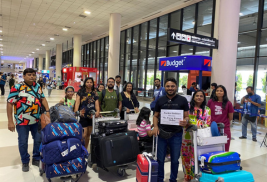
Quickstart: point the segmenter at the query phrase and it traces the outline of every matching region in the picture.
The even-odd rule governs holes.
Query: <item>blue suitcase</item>
[[[84,173],[86,170],[87,164],[85,160],[85,157],[81,157],[61,163],[55,163],[50,165],[46,165],[45,168],[46,177],[48,178],[48,179],[56,177],[67,176],[74,174]]]
[[[62,140],[63,141],[57,140],[44,145],[43,144],[41,148],[42,156],[42,162],[46,163],[44,164],[49,164],[58,163],[66,161],[77,158],[82,156],[86,156],[87,152],[87,151],[83,145],[82,146],[81,140],[74,138],[68,138],[70,139]]]
[[[249,172],[243,170],[241,171],[232,172],[228,173],[218,174],[202,173],[202,177],[200,178],[200,182],[217,182],[218,179],[218,182],[222,181],[223,178],[224,182],[253,182],[255,181],[252,174]],[[220,179],[222,180],[219,180]]]
[[[44,144],[57,140],[61,140],[69,138],[76,138],[81,140],[82,138],[82,133],[83,129],[80,123],[49,123],[42,131],[42,143]]]
[[[242,169],[240,165],[241,162],[239,153],[233,152],[228,152],[218,151],[216,152],[212,152],[200,155],[199,158],[200,163],[201,161],[201,170],[205,172],[216,174],[221,173],[236,171]],[[204,165],[203,167],[203,163],[204,161]]]

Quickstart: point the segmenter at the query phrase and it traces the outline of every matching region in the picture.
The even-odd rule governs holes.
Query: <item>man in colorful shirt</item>
[[[14,115],[16,123],[16,129],[18,133],[18,143],[21,160],[23,164],[22,167],[22,171],[25,172],[29,171],[29,166],[30,156],[28,153],[28,142],[29,132],[31,131],[32,136],[34,141],[33,156],[32,164],[38,166],[39,166],[40,155],[39,148],[41,141],[41,136],[38,130],[38,123],[40,120],[40,115],[42,103],[46,111],[48,117],[50,117],[48,104],[46,99],[39,84],[34,81],[36,77],[36,71],[30,68],[26,68],[23,73],[24,82],[16,85],[11,88],[7,101],[8,128],[11,132],[15,132],[15,125],[13,121],[13,115],[12,117],[13,109],[14,105]]]

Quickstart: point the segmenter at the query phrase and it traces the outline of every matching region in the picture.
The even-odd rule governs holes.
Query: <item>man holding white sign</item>
[[[171,169],[170,182],[176,182],[177,180],[179,161],[181,147],[182,143],[183,127],[187,125],[189,120],[188,113],[189,108],[186,98],[176,94],[177,90],[177,81],[173,78],[168,78],[165,82],[165,90],[167,94],[166,96],[163,96],[156,101],[155,112],[153,119],[154,128],[152,133],[157,136],[158,134],[158,141],[157,158],[159,166],[158,169],[158,182],[164,182],[164,164],[166,153],[167,146],[171,147],[170,148],[171,160]]]

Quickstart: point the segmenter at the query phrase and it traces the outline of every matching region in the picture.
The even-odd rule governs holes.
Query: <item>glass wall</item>
[[[240,16],[239,29],[238,46],[237,55],[236,78],[237,88],[237,100],[239,101],[246,93],[246,86],[253,86],[255,89],[257,94],[261,96],[262,101],[265,101],[266,86],[267,52],[267,32],[266,28],[267,24],[267,18],[266,14],[267,6],[267,0],[241,0]]]
[[[87,44],[82,45],[82,51],[81,56],[82,54],[81,62],[82,67],[98,68],[96,69],[98,70],[97,77],[97,82],[98,84],[101,79],[105,84],[107,80],[107,70],[108,50],[108,46],[109,48],[108,41],[109,41],[108,37],[107,37],[91,42]]]
[[[73,65],[73,49],[66,51],[62,53],[62,67],[67,66],[72,67]]]

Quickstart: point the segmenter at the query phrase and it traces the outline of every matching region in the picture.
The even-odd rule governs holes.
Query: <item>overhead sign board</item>
[[[212,67],[212,57],[195,55],[192,55],[188,56],[182,56],[172,57],[160,58],[159,61],[159,70],[162,71],[170,71],[189,70],[194,70],[211,71]]]
[[[204,36],[187,32],[182,31],[170,28],[168,30],[168,40],[172,42],[180,43],[195,46],[206,47],[212,49],[218,49],[218,40],[214,38]]]

